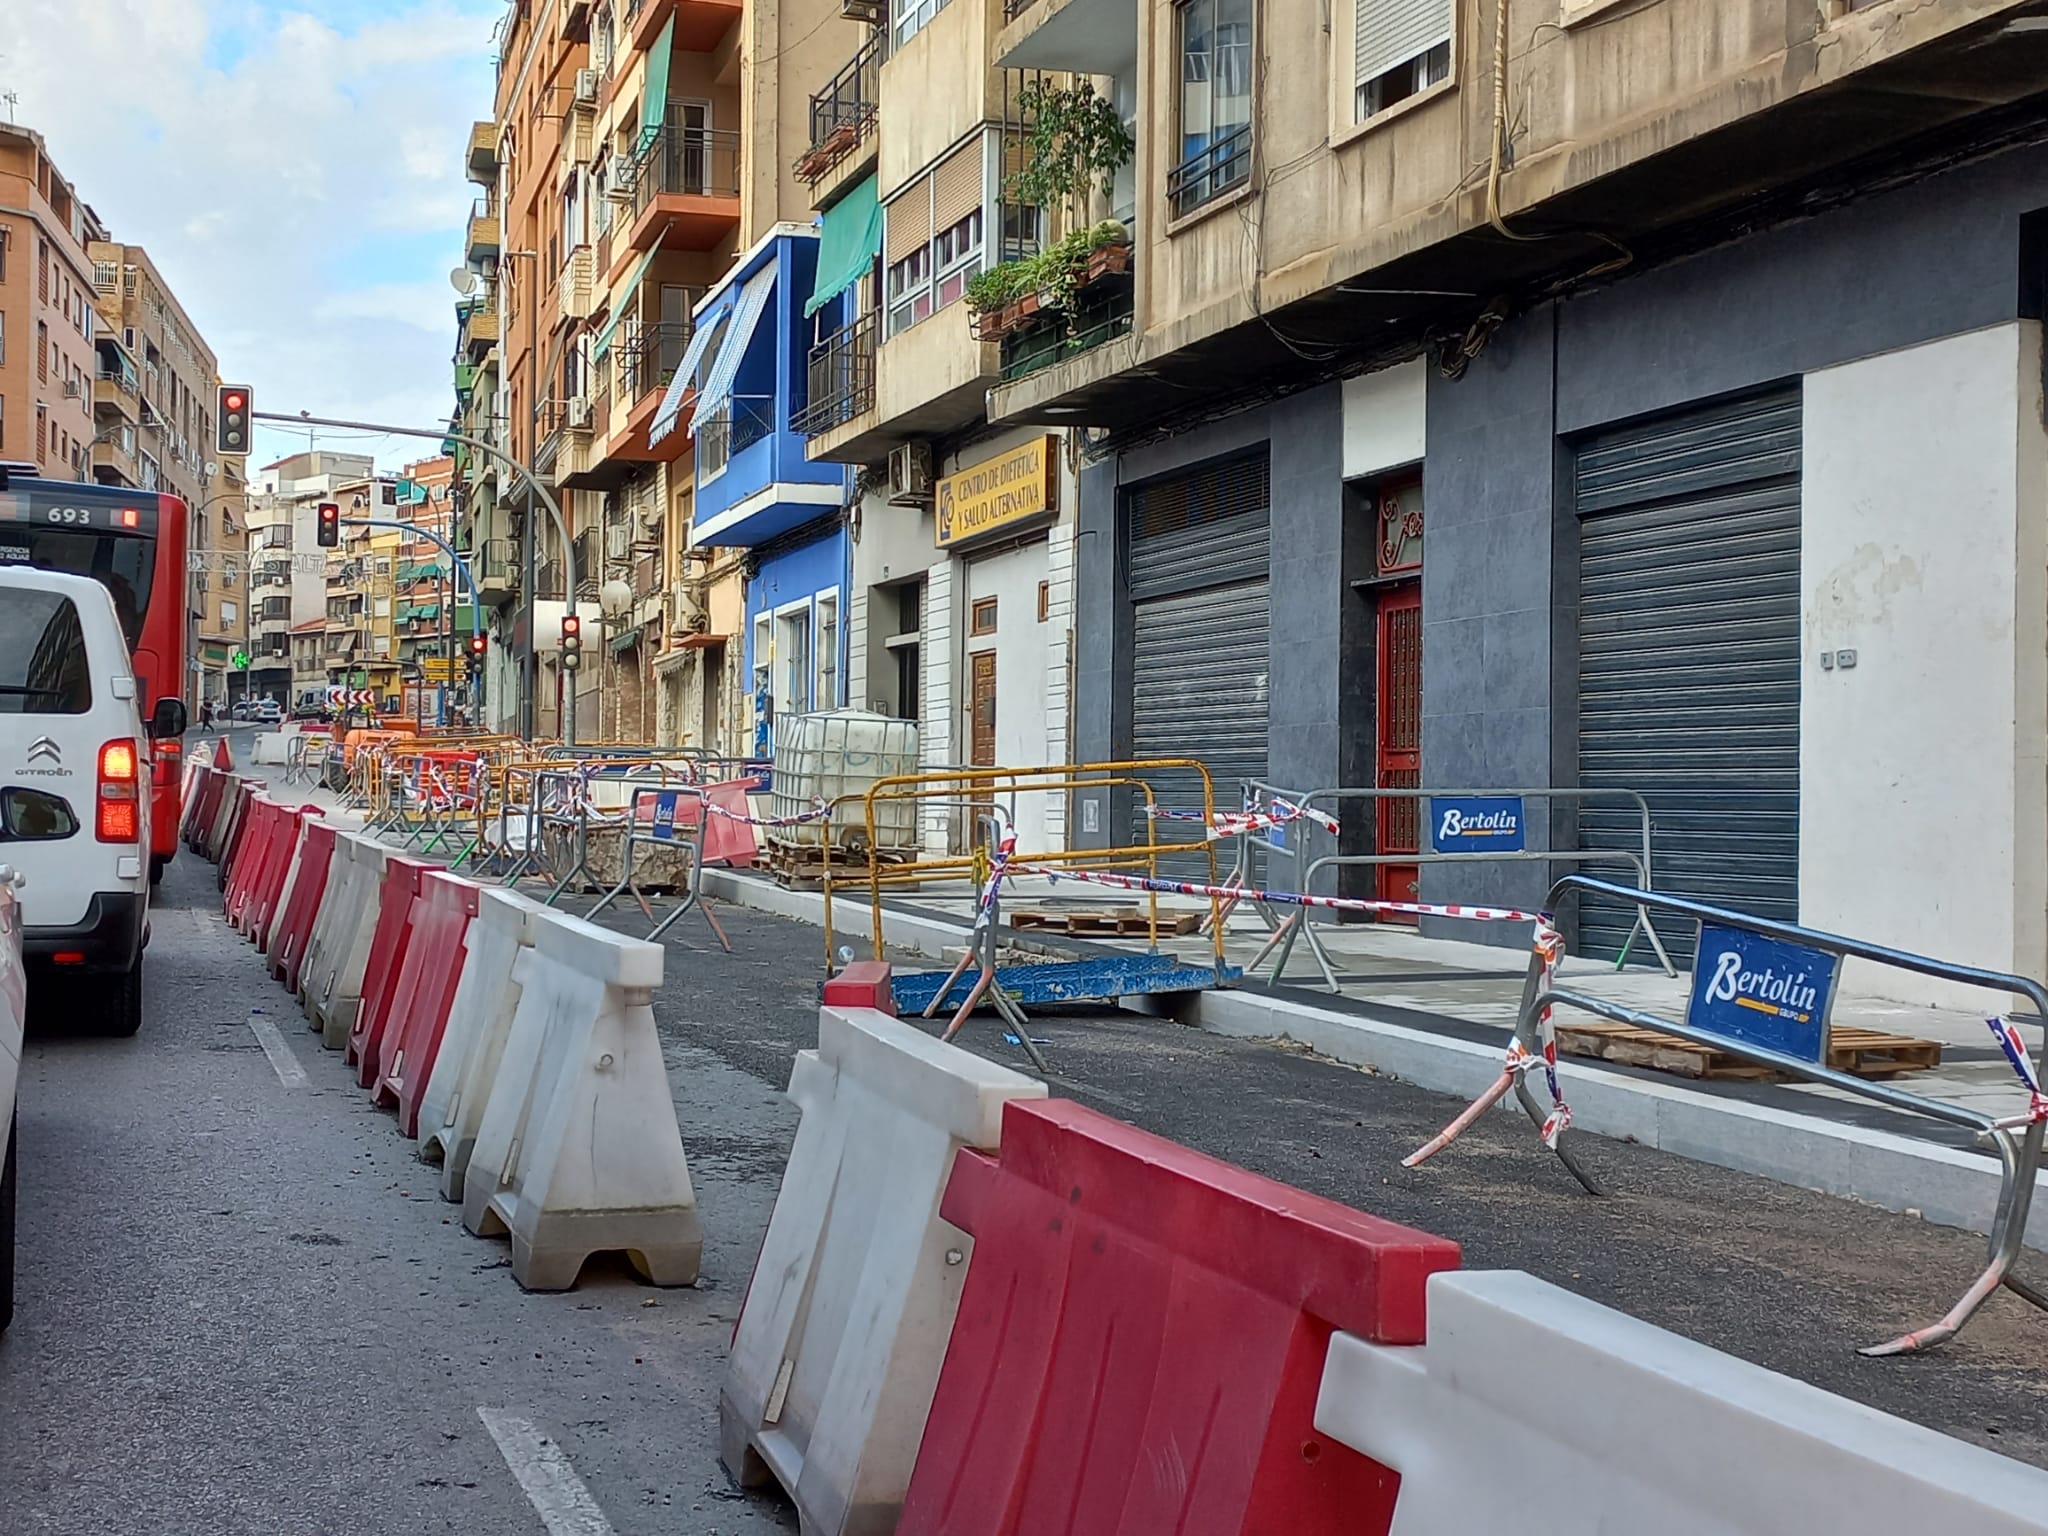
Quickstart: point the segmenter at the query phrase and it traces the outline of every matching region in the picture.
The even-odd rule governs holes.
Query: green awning
[[[648,54],[643,91],[643,108],[641,141],[643,148],[657,139],[665,121],[671,58],[675,26],[672,14],[665,24],[654,47]]]
[[[617,305],[598,334],[591,353],[593,362],[599,361],[607,354],[616,328],[628,310],[644,276],[661,247],[658,241],[641,259],[632,271],[620,294]]]
[[[815,284],[804,311],[808,319],[832,300],[866,275],[881,249],[882,222],[875,174],[868,175],[822,214]]]

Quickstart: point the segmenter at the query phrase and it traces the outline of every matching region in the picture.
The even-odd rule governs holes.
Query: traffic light
[[[470,638],[468,646],[468,663],[472,671],[481,671],[485,665],[489,639],[482,633],[476,633]]]
[[[246,386],[222,385],[218,392],[216,424],[216,444],[218,452],[225,455],[245,455],[251,451],[250,427],[254,396]]]
[[[580,665],[581,623],[580,616],[570,612],[561,619],[561,663],[566,670],[574,670]]]
[[[316,542],[320,547],[329,548],[339,547],[340,533],[339,505],[333,502],[321,502],[317,508]]]

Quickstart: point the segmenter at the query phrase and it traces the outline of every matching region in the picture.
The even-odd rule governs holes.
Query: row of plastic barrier
[[[224,916],[266,955],[270,975],[294,993],[326,1047],[341,1052],[358,1085],[396,1113],[399,1132],[420,1139],[422,1158],[442,1163],[442,1194],[462,1207],[464,1225],[479,1236],[510,1236],[514,1277],[531,1290],[567,1289],[595,1253],[620,1252],[654,1284],[687,1286],[697,1277],[702,1242],[697,1209],[650,1005],[662,978],[663,950],[390,850],[367,831],[363,814],[292,804],[225,770],[200,766],[188,782],[187,841],[219,860]]]
[[[1512,1529],[1756,1533],[1796,1530],[2036,1532],[2048,1530],[2047,1473],[1756,1367],[1516,1272],[1462,1273],[1457,1246],[1216,1161],[1071,1102],[1048,1099],[1041,1083],[937,1040],[888,1014],[888,969],[864,962],[829,983],[816,1049],[798,1055],[789,1090],[803,1114],[740,1318],[720,1402],[722,1460],[743,1485],[776,1481],[796,1504],[804,1531],[912,1536],[1431,1535]]]

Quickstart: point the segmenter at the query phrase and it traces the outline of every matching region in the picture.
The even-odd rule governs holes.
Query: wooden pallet
[[[870,863],[865,853],[856,855],[835,847],[828,848],[822,845],[768,842],[760,851],[757,862],[771,872],[777,882],[785,886],[821,886],[828,868],[834,881],[864,879]],[[885,855],[882,861],[885,865],[901,861],[901,855]]]
[[[1720,1047],[1700,1044],[1646,1029],[1601,1021],[1558,1021],[1555,1029],[1560,1053],[1653,1068],[1702,1079],[1782,1081],[1786,1075],[1746,1060]],[[1943,1047],[1939,1042],[1838,1025],[1831,1030],[1827,1066],[1862,1078],[1883,1079],[1939,1066]]]
[[[1013,929],[1037,929],[1077,936],[1146,936],[1153,932],[1145,912],[1135,908],[1081,909],[1055,911],[1018,910],[1004,912],[1004,921]],[[1160,913],[1157,930],[1162,936],[1183,936],[1196,932],[1206,914],[1196,912],[1169,912]]]

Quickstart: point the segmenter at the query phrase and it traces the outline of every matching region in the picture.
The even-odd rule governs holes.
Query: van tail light
[[[96,814],[96,836],[101,842],[134,843],[140,838],[140,809],[138,796],[139,752],[136,742],[131,739],[119,739],[105,743],[99,751]]]

